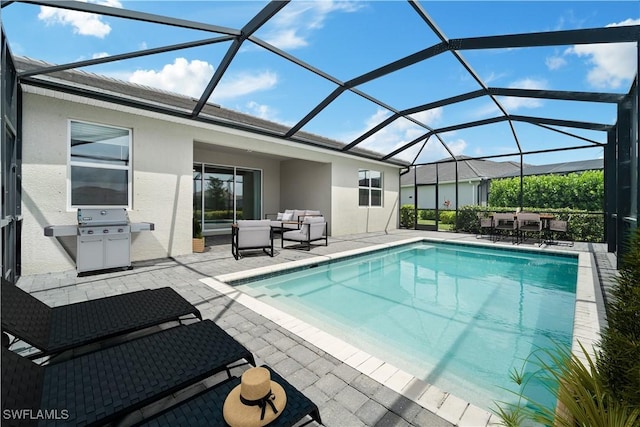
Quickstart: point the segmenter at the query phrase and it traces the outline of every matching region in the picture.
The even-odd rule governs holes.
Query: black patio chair
[[[187,324],[168,329],[117,345],[50,365],[40,365],[3,347],[2,352],[2,404],[3,426],[60,425],[90,426],[114,423],[133,412],[220,372],[226,371],[231,378],[230,369],[238,363],[256,364],[250,352],[211,320]],[[37,414],[42,414],[39,420]]]
[[[137,424],[136,427],[162,427],[166,426],[185,427],[192,427],[227,426],[223,417],[223,404],[230,391],[240,383],[241,378],[235,377],[212,388],[206,390]],[[313,421],[322,424],[318,407],[305,395],[266,365],[262,366],[270,370],[271,380],[281,385],[285,391],[287,398],[287,403],[281,414],[275,420],[268,424],[271,427],[298,426],[307,424]]]
[[[1,290],[1,329],[39,350],[31,355],[31,359],[55,355],[68,350],[172,321],[180,320],[191,315],[202,320],[201,312],[171,288],[167,287],[151,290],[144,290],[55,307],[51,307],[17,286],[3,282]]]

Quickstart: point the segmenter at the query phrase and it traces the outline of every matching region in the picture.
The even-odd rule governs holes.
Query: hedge
[[[604,190],[604,171],[587,171],[579,173],[572,173],[565,175],[552,175],[526,176],[523,180],[523,206],[535,206],[539,209],[557,209],[568,207],[579,210],[590,211],[599,211],[603,210]],[[520,206],[520,177],[515,178],[493,179],[491,183],[489,198],[489,205],[496,207]]]

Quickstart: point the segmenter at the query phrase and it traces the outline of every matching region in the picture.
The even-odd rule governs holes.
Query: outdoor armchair
[[[232,228],[232,253],[236,261],[241,257],[240,250],[250,250],[261,249],[273,258],[273,231],[270,220],[239,220]]]
[[[38,349],[31,358],[44,357],[117,336],[122,335],[192,315],[202,320],[201,312],[170,287],[148,290],[143,290],[55,307],[51,307],[17,286],[3,281],[1,291],[1,318],[2,330]]]
[[[282,230],[282,236],[281,247],[284,248],[284,241],[293,241],[297,242],[304,248],[309,251],[311,247],[311,242],[321,240],[325,241],[325,246],[328,246],[327,223],[324,217],[320,216],[311,216],[303,218],[304,219],[299,230],[286,231]]]

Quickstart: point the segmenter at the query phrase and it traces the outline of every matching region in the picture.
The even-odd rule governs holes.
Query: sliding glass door
[[[194,216],[201,222],[203,234],[219,234],[231,231],[231,224],[240,219],[261,219],[261,170],[202,164],[194,164],[193,172],[194,186]]]

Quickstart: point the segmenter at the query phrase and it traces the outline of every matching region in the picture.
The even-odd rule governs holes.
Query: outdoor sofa
[[[1,320],[2,330],[25,342],[39,350],[31,358],[54,355],[68,350],[172,321],[180,320],[189,315],[202,320],[201,312],[170,287],[148,290],[143,290],[55,307],[51,307],[17,286],[3,281],[1,291]]]
[[[299,229],[305,217],[315,217],[322,216],[319,210],[306,210],[288,209],[283,212],[279,212],[276,214],[266,214],[265,218],[271,220],[271,226],[276,230],[280,230],[284,229],[285,231]]]

